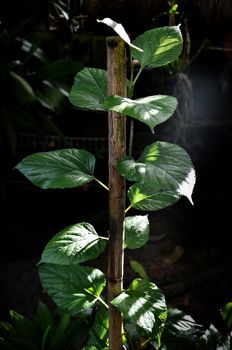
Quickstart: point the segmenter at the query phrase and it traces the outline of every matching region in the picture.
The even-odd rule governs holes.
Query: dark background
[[[188,57],[175,66],[159,69],[147,69],[142,73],[141,83],[134,94],[141,96],[162,93],[175,95],[179,101],[179,109],[171,119],[156,129],[155,136],[151,135],[147,127],[135,122],[135,129],[133,155],[138,156],[145,145],[159,139],[176,143],[188,150],[196,169],[197,180],[193,196],[194,204],[193,208],[183,197],[175,206],[156,213],[150,213],[151,227],[151,238],[147,246],[138,251],[129,251],[126,255],[126,285],[135,276],[129,265],[129,260],[135,259],[143,264],[148,274],[163,290],[169,304],[187,311],[199,321],[221,326],[219,308],[232,299],[231,230],[231,117],[232,97],[231,93],[232,73],[232,1],[179,1],[179,13],[172,17],[168,14],[169,6],[166,1],[87,1],[55,2],[23,0],[4,3],[1,7],[1,85],[0,154],[1,158],[0,179],[0,208],[1,212],[0,229],[1,238],[0,257],[1,300],[0,311],[1,319],[7,318],[9,308],[33,316],[38,299],[47,299],[39,284],[36,268],[36,264],[47,241],[63,227],[81,221],[88,221],[94,225],[99,233],[107,235],[107,195],[96,185],[90,184],[79,189],[46,191],[34,187],[13,168],[26,155],[39,151],[57,149],[63,147],[83,147],[97,155],[97,176],[107,182],[107,115],[76,110],[65,97],[59,97],[59,101],[49,108],[39,103],[19,103],[18,110],[14,109],[16,92],[9,90],[6,68],[12,65],[12,70],[21,74],[36,90],[40,90],[40,82],[33,79],[43,63],[33,58],[28,59],[27,53],[21,49],[22,39],[35,43],[51,63],[58,59],[71,59],[85,66],[105,68],[106,63],[105,48],[105,38],[113,32],[96,22],[96,18],[110,17],[124,25],[132,38],[148,29],[169,24],[172,20],[181,25],[184,38],[190,37],[191,49]],[[71,73],[54,83],[70,90],[75,74]],[[105,270],[106,256],[95,262]],[[24,72],[16,66],[18,61],[24,62]],[[30,116],[26,123],[22,116],[22,109]],[[6,120],[6,105],[12,115]],[[59,4],[64,12],[56,10]],[[12,91],[9,96],[6,91]]]

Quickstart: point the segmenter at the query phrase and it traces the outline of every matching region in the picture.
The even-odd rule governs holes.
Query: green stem
[[[143,66],[141,66],[135,78],[132,83],[132,86],[134,90],[134,87],[143,69]]]
[[[105,301],[99,296],[97,296],[92,292],[85,288],[83,289],[89,294],[95,297],[95,299],[96,299],[103,305],[108,309],[109,307]]]
[[[109,191],[109,188],[103,183],[95,177],[93,177],[94,180],[104,188],[108,191]]]
[[[131,205],[127,207],[125,211],[126,214],[132,207],[132,205]]]

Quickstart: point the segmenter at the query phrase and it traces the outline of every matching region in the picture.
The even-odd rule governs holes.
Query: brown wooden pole
[[[114,112],[109,112],[108,130],[109,142],[109,232],[109,245],[108,268],[108,289],[109,311],[109,330],[110,350],[122,350],[122,316],[110,302],[113,299],[122,292],[123,288],[124,251],[124,234],[123,225],[125,214],[125,180],[117,171],[117,162],[124,157],[126,152],[126,117]],[[108,95],[114,95],[125,96],[126,92],[126,54],[125,43],[118,37],[107,37],[107,59],[108,81]]]

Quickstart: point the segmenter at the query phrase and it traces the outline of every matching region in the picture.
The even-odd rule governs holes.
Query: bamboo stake
[[[109,112],[108,128],[109,144],[109,224],[110,228],[109,241],[108,272],[108,289],[109,311],[109,330],[110,350],[122,350],[122,316],[110,302],[113,299],[122,292],[123,288],[124,251],[123,247],[124,243],[124,232],[123,228],[125,204],[125,180],[117,171],[117,162],[125,156],[126,148],[126,117],[114,112]],[[107,60],[108,82],[108,95],[116,95],[125,96],[126,90],[126,51],[124,42],[118,37],[107,37]]]

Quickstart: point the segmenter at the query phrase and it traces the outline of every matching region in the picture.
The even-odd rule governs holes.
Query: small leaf
[[[223,319],[226,323],[227,327],[230,329],[232,329],[232,302],[230,302],[223,306],[223,307],[221,311],[221,314]]]
[[[175,203],[180,199],[180,195],[176,191],[172,191],[169,189],[165,189],[162,184],[158,183],[146,184],[137,183],[130,187],[128,191],[128,197],[130,201],[133,208],[140,210],[156,211],[162,209]]]
[[[44,288],[57,305],[60,308],[71,315],[76,315],[92,308],[100,295],[105,285],[105,279],[104,275],[100,270],[88,267],[84,267],[77,265],[66,266],[53,264],[41,264],[39,267],[39,273],[41,282]]]
[[[147,214],[143,216],[139,215],[138,216],[134,216],[126,217],[124,222],[125,228],[125,247],[130,249],[134,249],[139,248],[146,244],[148,240],[149,236],[149,222]]]
[[[152,132],[154,132],[154,127],[164,122],[173,115],[176,109],[177,105],[177,101],[175,97],[170,96],[158,95],[141,98],[134,100],[127,98],[114,95],[115,96],[110,96],[105,99],[104,105],[107,109],[115,111],[131,117],[140,121],[144,123],[149,126]]]
[[[133,271],[137,273],[140,277],[141,278],[145,280],[149,280],[149,278],[142,264],[141,265],[138,261],[134,260],[130,260],[130,265]]]
[[[40,300],[37,308],[35,321],[37,326],[39,327],[42,333],[44,333],[48,327],[52,325],[52,316],[50,311],[48,307],[41,301]]]
[[[185,150],[178,146],[170,143],[162,142],[156,142],[146,147],[137,162],[131,157],[127,157],[118,163],[118,171],[129,180],[144,183],[155,183],[159,182],[162,187],[172,191],[176,191],[178,195],[182,196],[183,195],[187,197],[193,205],[191,195],[195,184],[195,173],[191,159]]]
[[[60,150],[47,152],[41,152],[30,155],[22,160],[16,167],[21,172],[34,184],[44,189],[67,188],[78,187],[93,180],[93,174],[95,163],[95,157],[89,152],[85,150],[71,149]]]
[[[127,290],[114,299],[111,303],[122,313],[125,320],[130,320],[132,321],[146,332],[150,333],[154,332],[158,337],[162,332],[167,314],[167,310],[164,296],[160,290],[155,284],[145,280],[139,279],[135,279]]]
[[[74,85],[71,90],[69,98],[71,103],[77,107],[97,111],[104,111],[106,110],[103,104],[104,101],[107,96],[108,87],[107,84],[107,74],[106,70],[104,70],[93,68],[85,68],[79,72],[75,77]]]
[[[133,44],[143,49],[143,53],[133,49],[132,48],[132,53],[134,58],[140,61],[142,67],[149,66],[153,67],[157,67],[165,65],[177,59],[181,53],[183,44],[183,40],[179,26],[168,26],[166,27],[156,28],[148,31],[137,37],[133,42]]]
[[[40,262],[51,263],[63,265],[70,265],[79,263],[96,258],[98,256],[103,252],[106,246],[106,239],[99,237],[94,228],[91,224],[87,223],[80,223],[68,227],[64,229],[55,235],[48,243],[45,248]]]
[[[107,25],[113,29],[121,38],[123,40],[131,47],[141,52],[143,51],[142,49],[132,44],[130,39],[123,26],[122,25],[122,24],[116,22],[109,18],[105,18],[102,20],[97,20],[97,22],[106,24]]]

